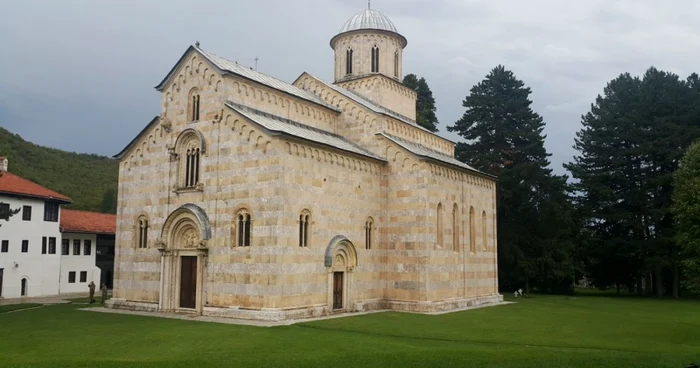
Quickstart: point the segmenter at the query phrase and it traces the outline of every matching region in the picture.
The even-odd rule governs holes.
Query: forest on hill
[[[91,154],[81,154],[40,146],[27,141],[3,128],[0,128],[0,156],[5,156],[9,159],[8,171],[72,198],[73,203],[65,207],[81,210],[116,213],[116,200],[118,176],[118,162],[112,158]]]

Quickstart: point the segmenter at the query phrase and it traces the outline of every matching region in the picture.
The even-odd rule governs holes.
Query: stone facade
[[[108,306],[126,309],[176,311],[241,318],[273,320],[317,316],[339,311],[390,309],[430,312],[502,301],[497,289],[495,194],[495,179],[453,160],[454,143],[422,129],[409,118],[415,115],[415,93],[398,84],[398,77],[383,70],[359,82],[379,86],[370,91],[359,87],[346,90],[347,80],[330,85],[304,72],[292,86],[206,52],[197,45],[189,48],[157,89],[162,93],[162,112],[117,156],[120,161],[114,295]],[[352,30],[333,39],[338,43],[357,33],[372,35],[373,30]],[[375,35],[398,41],[402,37],[377,29]]]

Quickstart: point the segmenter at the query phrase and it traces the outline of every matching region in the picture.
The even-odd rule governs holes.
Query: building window
[[[396,51],[394,57],[394,75],[397,79],[399,76],[399,53],[400,52]]]
[[[190,92],[190,96],[188,104],[188,117],[190,122],[198,121],[200,118],[200,96],[198,88],[193,88]]]
[[[26,206],[25,204],[22,209],[22,217],[23,221],[31,221],[31,217],[32,207],[30,206]]]
[[[80,255],[81,251],[81,243],[80,239],[74,239],[73,242],[73,255]]]
[[[370,216],[366,222],[365,227],[365,243],[366,249],[371,249],[372,245],[373,225],[373,220]]]
[[[203,147],[204,143],[201,139],[199,134],[194,131],[189,131],[180,138],[178,140],[179,174],[179,186],[182,188],[194,188],[198,185],[200,176],[201,154],[204,152]]]
[[[437,217],[436,228],[437,242],[438,246],[442,246],[443,244],[443,236],[444,232],[443,223],[442,213],[443,211],[443,207],[441,203],[439,203],[437,207]]]
[[[84,247],[84,255],[89,256],[91,255],[91,240],[85,240],[83,241]]]
[[[29,241],[27,240],[22,240],[21,251],[23,253],[28,253],[29,243]]]
[[[21,288],[20,293],[21,291],[21,296],[27,296],[27,280],[26,278],[22,278],[21,281]]]
[[[299,247],[308,247],[309,241],[309,232],[311,217],[310,211],[306,210],[303,210],[299,217]]]
[[[453,249],[454,251],[459,252],[460,248],[459,239],[459,217],[458,208],[457,204],[454,204],[453,209],[452,223],[453,239]]]
[[[70,243],[69,239],[62,239],[62,242],[61,255],[69,255],[69,247]]]
[[[0,213],[10,213],[10,207],[9,203],[0,203]]]
[[[237,245],[240,247],[249,247],[251,243],[251,215],[247,210],[243,209],[238,212],[236,217],[237,225],[236,223],[237,233]]]
[[[376,45],[372,48],[371,55],[371,72],[379,72],[379,49]]]
[[[148,244],[148,231],[149,223],[148,219],[144,216],[140,216],[137,221],[136,235],[137,245],[138,248],[147,248]]]
[[[53,222],[58,222],[59,203],[49,202],[45,202],[44,211],[44,221]]]
[[[352,74],[353,53],[353,51],[352,49],[348,49],[346,52],[346,74],[348,75]]]
[[[482,214],[481,224],[482,226],[482,249],[486,251],[488,239],[487,234],[487,216],[485,211],[483,211]]]
[[[5,253],[7,253],[9,250],[9,241],[7,240],[2,240],[0,248],[0,252]]]
[[[48,253],[51,254],[56,254],[56,238],[54,237],[49,237],[48,240]]]
[[[81,271],[80,274],[80,282],[83,283],[87,282],[87,271]]]
[[[470,252],[475,253],[476,251],[476,236],[475,231],[476,233],[475,222],[475,211],[473,207],[470,207],[469,214],[469,240]]]
[[[72,271],[68,273],[68,283],[75,283],[76,279],[76,272]]]
[[[42,237],[42,254],[47,254],[47,237]]]

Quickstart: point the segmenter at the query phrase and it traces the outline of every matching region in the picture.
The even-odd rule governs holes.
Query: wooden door
[[[334,310],[343,308],[343,284],[344,284],[343,280],[344,272],[334,272],[333,281],[333,308]]]
[[[0,268],[0,297],[2,297],[3,285],[3,277],[4,269]]]
[[[21,296],[26,296],[27,279],[25,278],[24,277],[21,281]]]
[[[197,290],[196,286],[197,274],[197,256],[183,256],[181,259],[180,306],[182,308],[190,308],[194,309],[196,306],[196,296]]]

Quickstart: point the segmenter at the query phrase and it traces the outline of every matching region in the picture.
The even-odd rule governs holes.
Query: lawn
[[[264,328],[79,311],[85,304],[64,304],[0,315],[0,367],[7,367],[276,367],[626,367],[684,367],[694,362],[700,363],[700,302],[631,298],[534,296],[514,304],[435,316],[391,312],[312,322],[282,327]]]
[[[41,304],[28,303],[25,303],[21,304],[0,305],[0,314],[24,309],[33,308],[41,306]],[[0,332],[2,331],[0,328]]]

